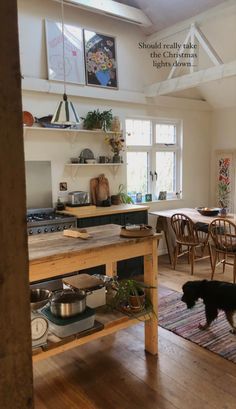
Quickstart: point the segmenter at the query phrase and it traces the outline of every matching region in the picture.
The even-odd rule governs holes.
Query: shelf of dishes
[[[112,135],[117,135],[117,132],[109,131],[103,131],[102,129],[90,130],[81,129],[75,128],[62,128],[52,127],[32,126],[33,127],[28,126],[24,126],[23,129],[24,129],[24,133],[26,133],[29,131],[39,131],[43,132],[47,131],[60,132],[78,133],[91,134]]]

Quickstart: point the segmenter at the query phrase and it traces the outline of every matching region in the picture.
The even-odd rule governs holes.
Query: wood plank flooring
[[[42,409],[211,409],[236,409],[236,365],[166,330],[159,328],[159,355],[158,359],[146,353],[143,349],[143,324],[141,323],[127,329],[41,362],[34,364],[35,409]],[[161,256],[159,260],[159,283],[176,290],[181,291],[182,284],[189,279],[197,279],[210,278],[209,261],[200,261],[196,263],[194,276],[189,275],[190,266],[180,259],[176,271],[171,270],[166,256]],[[216,272],[215,279],[232,281],[232,268],[227,267],[225,275],[221,273],[221,266]]]

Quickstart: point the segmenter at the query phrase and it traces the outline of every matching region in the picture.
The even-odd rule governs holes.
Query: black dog
[[[223,310],[225,313],[227,319],[232,328],[231,332],[236,334],[236,324],[234,324],[233,316],[236,311],[236,284],[228,283],[229,282],[215,281],[202,280],[200,281],[189,281],[184,284],[182,288],[183,290],[183,295],[181,300],[187,304],[187,308],[191,308],[195,305],[196,301],[200,298],[204,301],[205,307],[206,323],[203,325],[199,323],[199,329],[207,329],[216,318],[218,314],[218,310]]]

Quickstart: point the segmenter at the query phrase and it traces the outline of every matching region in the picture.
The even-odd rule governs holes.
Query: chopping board
[[[91,275],[87,274],[77,274],[77,275],[69,277],[66,277],[62,279],[63,283],[67,285],[71,286],[78,289],[90,289],[96,287],[100,285],[104,285],[103,281],[100,279]]]

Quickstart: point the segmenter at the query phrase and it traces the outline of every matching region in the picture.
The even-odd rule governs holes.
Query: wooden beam
[[[232,61],[232,62],[216,66],[190,74],[185,75],[167,80],[155,83],[150,85],[145,88],[145,94],[147,97],[151,97],[159,95],[164,95],[186,89],[192,88],[212,81],[219,80],[224,78],[231,77],[236,75],[236,60]]]
[[[33,391],[30,322],[30,313],[28,271],[25,186],[21,94],[21,81],[19,57],[17,13],[17,0],[0,1],[0,14],[1,18],[0,31],[0,43],[2,55],[2,62],[0,66],[0,87],[1,91],[0,120],[1,125],[0,132],[1,147],[0,152],[0,177],[1,199],[0,224],[0,314],[0,404],[1,408],[8,409],[18,408],[23,409],[33,409]]]

